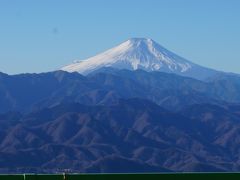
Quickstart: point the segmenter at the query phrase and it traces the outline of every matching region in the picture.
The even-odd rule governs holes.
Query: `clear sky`
[[[240,73],[240,0],[0,0],[0,71],[11,74],[27,72],[42,72],[55,70],[71,62],[76,59],[84,59],[114,46],[132,37],[147,37],[153,39],[168,49],[173,51],[191,61],[202,65],[220,70],[235,72]]]

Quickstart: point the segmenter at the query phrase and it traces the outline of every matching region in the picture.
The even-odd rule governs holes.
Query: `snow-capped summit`
[[[204,79],[209,77],[217,73],[217,71],[202,67],[191,62],[185,59],[166,49],[151,39],[145,38],[132,38],[119,45],[104,52],[92,57],[85,60],[77,61],[73,63],[62,68],[62,70],[70,72],[78,72],[82,74],[87,74],[94,71],[104,67],[108,67],[120,69],[126,69],[133,70],[142,69],[146,71],[159,71],[171,73],[175,73],[181,75],[188,76],[199,79]]]

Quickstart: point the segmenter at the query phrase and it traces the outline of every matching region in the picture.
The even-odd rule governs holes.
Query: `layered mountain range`
[[[107,51],[86,60],[76,62],[65,67],[61,70],[48,73],[9,75],[0,72],[0,173],[52,173],[66,171],[74,172],[99,173],[174,172],[209,172],[240,171],[240,145],[240,79],[239,75],[221,72],[197,65],[169,51],[150,39],[133,38]]]

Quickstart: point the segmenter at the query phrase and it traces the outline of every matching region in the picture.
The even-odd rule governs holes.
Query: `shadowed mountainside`
[[[224,76],[224,78],[217,78],[208,82],[204,82],[197,80],[172,74],[157,72],[147,72],[140,70],[135,71],[121,70],[111,70],[103,72],[95,73],[85,77],[77,73],[69,73],[60,71],[38,74],[23,74],[10,76],[5,74],[0,74],[0,112],[16,111],[29,112],[35,109],[40,109],[46,107],[52,107],[62,103],[73,102],[77,102],[88,105],[107,104],[113,103],[120,98],[140,98],[152,101],[170,110],[176,109],[180,109],[185,106],[195,104],[205,103],[220,104],[227,102],[236,103],[240,102],[240,78],[236,76]]]
[[[0,73],[0,172],[5,173],[41,172],[45,173],[56,172],[65,169],[70,169],[74,172],[147,172],[188,171],[240,171],[239,162],[240,123],[239,119],[240,111],[240,81],[237,75],[219,75],[205,82],[172,74],[157,72],[146,72],[141,70],[134,71],[105,68],[87,76],[83,76],[77,73],[69,73],[61,71],[37,74],[31,74],[9,75]]]
[[[88,106],[74,103],[64,104],[23,115],[17,113],[10,116],[7,114],[0,116],[1,134],[0,152],[1,156],[0,166],[9,168],[8,169],[0,168],[0,172],[55,172],[61,169],[70,169],[76,172],[150,172],[183,171],[239,171],[240,167],[238,166],[239,156],[239,148],[237,143],[240,138],[239,130],[240,126],[238,107],[236,106],[231,106],[222,107],[208,104],[191,106],[178,113],[173,113],[160,107],[149,101],[138,99],[130,99],[128,100],[120,100],[114,104],[110,105],[102,105]]]

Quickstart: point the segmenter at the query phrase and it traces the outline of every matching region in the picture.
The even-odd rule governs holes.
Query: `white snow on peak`
[[[198,72],[202,67],[195,64],[185,59],[166,49],[151,39],[145,38],[132,38],[111,49],[92,57],[85,60],[77,61],[71,64],[66,66],[61,69],[62,70],[70,72],[78,72],[84,74],[86,74],[98,69],[105,67],[110,67],[120,69],[127,69],[131,70],[142,69],[146,71],[159,71],[177,73],[177,74],[186,73],[193,68],[197,68]]]

